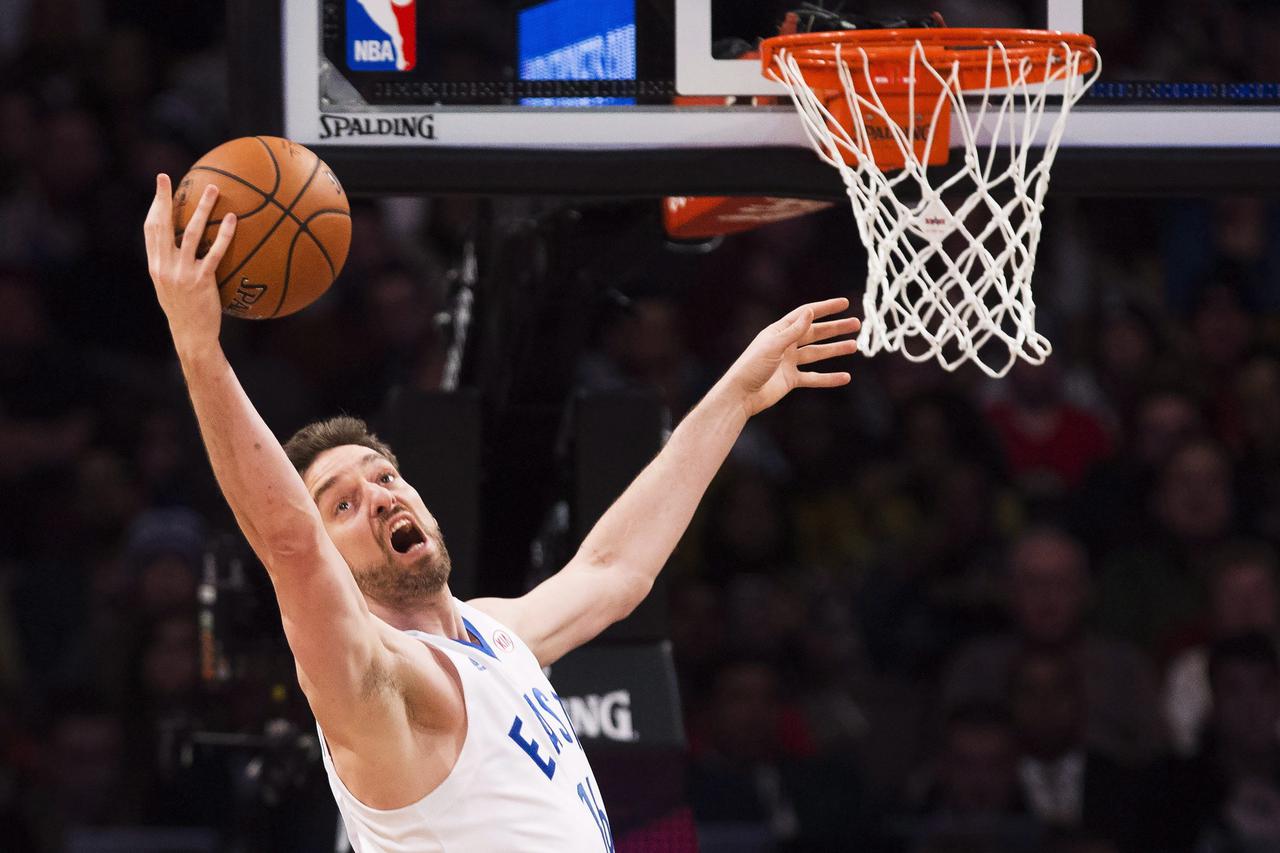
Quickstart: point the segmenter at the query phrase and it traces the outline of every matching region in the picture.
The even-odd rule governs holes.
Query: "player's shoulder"
[[[464,602],[459,602],[462,615],[472,623],[474,628],[481,634],[481,638],[498,650],[509,654],[517,648],[529,649],[519,632],[520,617],[522,604],[519,599],[494,598],[479,598]]]
[[[471,617],[473,622],[478,617],[481,621],[497,623],[504,626],[509,622],[516,621],[519,611],[519,599],[488,597],[471,599],[467,601],[456,600],[464,617]]]
[[[361,675],[355,690],[335,693],[325,683],[309,680],[299,669],[299,681],[313,713],[326,736],[339,748],[386,757],[389,744],[396,749],[407,749],[413,733],[424,729],[437,732],[454,730],[466,720],[460,685],[445,656],[402,632],[388,631],[378,626],[377,652]]]

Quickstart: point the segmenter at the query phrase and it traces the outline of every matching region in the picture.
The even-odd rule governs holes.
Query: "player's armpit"
[[[429,727],[435,725],[445,726],[453,690],[448,676],[422,644],[393,629],[372,614],[345,561],[321,529],[312,548],[273,556],[276,565],[268,567],[280,608],[287,641],[294,656],[300,684],[317,719],[330,736],[345,743],[376,738],[387,726],[402,725],[411,717]]]
[[[381,637],[388,656],[375,658],[377,665],[370,670],[364,698],[341,707],[322,701],[312,704],[340,777],[356,798],[374,809],[396,809],[418,801],[440,785],[452,771],[467,735],[467,711],[459,673],[447,656],[408,635],[388,627]],[[300,680],[311,695],[320,692],[300,671]]]

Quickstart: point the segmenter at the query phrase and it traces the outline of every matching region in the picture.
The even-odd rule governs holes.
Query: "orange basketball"
[[[212,243],[222,218],[229,211],[237,216],[236,233],[215,273],[225,314],[261,320],[288,315],[312,303],[328,289],[346,261],[351,235],[349,203],[340,183],[326,164],[305,146],[279,137],[256,136],[230,140],[201,157],[177,186],[174,202],[175,229],[179,240],[207,184],[217,184],[219,194],[197,252],[202,256]]]

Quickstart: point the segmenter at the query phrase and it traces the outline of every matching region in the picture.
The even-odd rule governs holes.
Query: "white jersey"
[[[467,731],[455,767],[437,788],[413,804],[393,810],[372,809],[355,799],[338,776],[321,730],[320,737],[324,767],[355,853],[488,853],[585,852],[614,851],[604,804],[582,747],[557,696],[529,648],[509,629],[464,602],[456,601],[460,614],[479,643],[473,644],[415,631],[405,632],[447,655],[460,675],[467,715]]]

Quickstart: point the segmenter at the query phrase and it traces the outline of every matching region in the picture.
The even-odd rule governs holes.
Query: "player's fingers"
[[[788,314],[774,326],[775,334],[770,347],[775,353],[780,355],[786,348],[800,342],[808,332],[812,325],[814,315],[808,306],[801,306]]]
[[[218,191],[216,185],[208,184],[202,194],[196,208],[184,231],[182,241],[182,253],[185,261],[194,262],[199,242],[207,224],[209,216],[216,201]]]
[[[816,320],[848,309],[849,305],[849,300],[843,297],[839,297],[808,304],[802,307],[809,309]]]
[[[797,364],[804,365],[835,357],[850,355],[856,352],[857,344],[855,340],[849,339],[825,344],[814,344],[800,348],[797,352]]]
[[[854,316],[837,320],[813,324],[803,342],[807,344],[828,339],[837,336],[857,333],[861,328],[861,321]]]
[[[232,213],[226,213],[221,221],[215,240],[206,254],[202,262],[206,267],[216,270],[224,255],[234,235],[236,224],[236,216]]]
[[[156,204],[153,202],[144,221],[143,232],[145,248],[149,262],[156,259],[158,241],[156,233]]]
[[[172,245],[172,203],[168,176],[162,173],[157,175],[156,192],[144,222],[144,237],[149,258],[156,259],[158,254],[166,245],[164,239],[167,235]]]
[[[837,372],[827,373],[803,371],[798,372],[799,379],[797,385],[801,387],[822,388],[839,387],[847,384],[852,380],[849,372]]]
[[[172,189],[169,175],[160,172],[157,176],[154,204],[157,214],[157,221],[171,228],[172,221]]]

